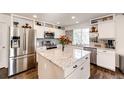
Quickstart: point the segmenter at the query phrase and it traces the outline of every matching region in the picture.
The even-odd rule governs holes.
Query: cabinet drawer
[[[89,61],[90,57],[88,54],[87,56],[86,56],[78,61],[76,63],[69,67],[65,69],[64,76],[65,77],[66,77],[78,68],[80,67],[78,66],[81,66],[84,62]]]
[[[97,53],[106,53],[115,54],[115,51],[113,50],[101,49],[97,49]]]
[[[73,73],[69,75],[66,79],[88,79],[90,76],[90,62],[87,60],[85,63],[80,66],[78,66],[80,67],[76,69]]]

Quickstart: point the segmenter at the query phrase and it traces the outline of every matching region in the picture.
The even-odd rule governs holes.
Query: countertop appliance
[[[84,50],[89,51],[91,52],[90,57],[90,63],[95,64],[97,64],[97,48],[88,47],[84,47]]]
[[[35,54],[35,46],[34,37],[35,39],[34,31],[31,27],[25,26],[27,27],[21,26],[23,27],[18,27],[19,22],[18,24],[17,22],[15,23],[14,24],[14,28],[11,32],[10,30],[10,42],[9,57],[8,72],[8,76],[11,76],[16,74],[27,70],[35,67],[36,63]]]
[[[116,49],[115,48],[115,44],[114,46],[115,40],[108,40],[108,48]]]

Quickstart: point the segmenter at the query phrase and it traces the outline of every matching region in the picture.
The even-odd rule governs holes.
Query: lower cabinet
[[[38,57],[38,78],[41,79],[61,79],[65,78],[63,77],[64,75],[64,71],[59,67],[53,63],[49,60],[39,54],[37,55]]]
[[[115,71],[115,57],[116,55],[114,51],[104,50],[97,50],[97,65],[103,67],[107,69],[109,69],[113,71]]]
[[[78,68],[71,74],[65,79],[88,79],[90,76],[90,65],[89,61],[87,61]]]
[[[39,54],[38,55],[38,78],[41,79],[88,79],[90,76],[90,56],[89,54],[85,56],[81,59],[76,62],[74,62],[76,63],[66,68],[64,68],[64,69],[58,66],[49,60]]]

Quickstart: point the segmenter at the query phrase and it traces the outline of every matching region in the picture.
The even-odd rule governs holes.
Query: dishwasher
[[[97,62],[97,48],[87,47],[82,48],[87,51],[90,51],[91,52],[90,57],[90,63],[95,64],[96,66]]]

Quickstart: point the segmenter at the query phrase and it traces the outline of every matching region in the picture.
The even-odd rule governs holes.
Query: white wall
[[[10,20],[10,15],[4,14],[1,13],[0,16],[0,22],[4,22],[8,24],[10,26],[11,21]]]
[[[5,14],[0,14],[0,23],[5,25],[4,26],[4,28],[2,24],[1,26],[1,29],[4,29],[0,31],[0,33],[2,36],[0,38],[0,68],[4,67],[7,68],[8,66],[8,62],[9,56],[8,58],[9,54],[9,32],[10,22],[11,24],[10,20],[10,16]]]

